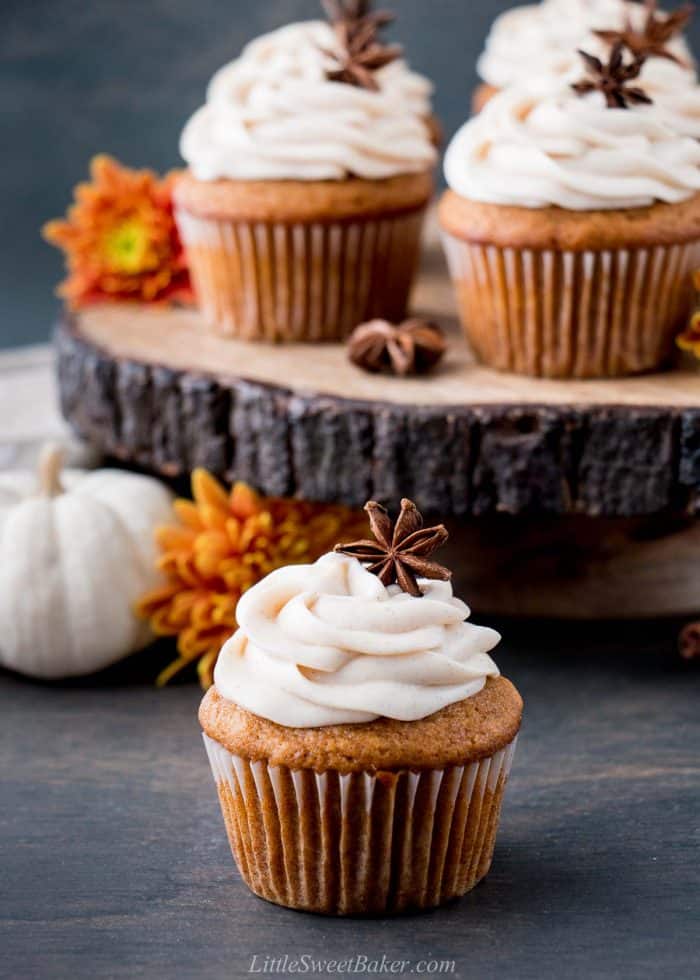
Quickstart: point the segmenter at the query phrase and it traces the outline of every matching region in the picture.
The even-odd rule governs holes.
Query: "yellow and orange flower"
[[[178,637],[178,657],[157,679],[163,685],[181,669],[196,660],[202,686],[209,687],[219,649],[236,629],[236,606],[240,595],[270,572],[282,566],[313,561],[340,541],[368,535],[365,514],[341,506],[313,504],[290,499],[262,497],[246,484],[237,482],[229,492],[205,470],[199,469],[192,474],[193,501],[179,499],[173,505],[179,524],[156,529],[156,540],[161,552],[157,565],[167,576],[167,584],[141,598],[136,614],[149,621],[156,635]]]
[[[107,155],[99,155],[92,159],[90,169],[91,181],[76,186],[75,203],[69,208],[66,219],[48,222],[41,230],[45,239],[65,252],[68,275],[57,291],[73,310],[99,301],[132,299],[144,302],[194,301],[187,262],[173,214],[172,188],[176,173],[160,178],[150,170],[131,170]]]
[[[691,353],[700,359],[700,312],[696,312],[692,317],[685,331],[677,337],[677,344],[683,350]]]

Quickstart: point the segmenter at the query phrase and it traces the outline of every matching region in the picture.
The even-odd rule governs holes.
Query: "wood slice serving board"
[[[347,362],[344,345],[267,347],[223,339],[209,331],[196,311],[123,305],[96,307],[61,322],[55,331],[62,410],[73,428],[108,455],[172,478],[185,475],[202,465],[226,480],[245,479],[266,493],[362,505],[370,496],[394,505],[405,495],[452,524],[451,561],[459,585],[477,612],[575,617],[690,615],[700,610],[700,522],[691,518],[700,514],[700,372],[690,364],[667,373],[617,381],[554,382],[500,374],[476,364],[457,326],[450,285],[436,254],[430,253],[414,301],[415,310],[441,322],[450,335],[450,350],[441,368],[426,379],[400,379],[367,375]]]
[[[476,364],[454,320],[452,294],[446,275],[433,259],[417,290],[415,308],[442,323],[450,333],[450,350],[442,366],[430,377],[406,379],[370,375],[349,364],[343,344],[271,346],[234,341],[212,334],[195,311],[121,305],[95,307],[63,322],[56,331],[62,411],[74,428],[106,453],[166,475],[177,476],[201,464],[227,480],[241,477],[265,492],[360,505],[370,496],[391,503],[408,494],[426,511],[462,516],[501,512],[629,516],[700,511],[700,372],[690,367],[661,374],[614,381],[549,381],[497,373]]]

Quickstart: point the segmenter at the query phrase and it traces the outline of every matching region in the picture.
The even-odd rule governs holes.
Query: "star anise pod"
[[[404,592],[417,597],[422,595],[416,577],[446,581],[451,578],[451,572],[443,566],[428,560],[429,556],[446,542],[449,534],[443,524],[425,528],[422,517],[413,502],[404,498],[401,502],[401,510],[396,522],[392,522],[385,508],[375,501],[369,501],[364,508],[368,515],[371,529],[376,540],[363,540],[335,546],[334,551],[358,559],[386,586],[397,583]]]
[[[657,0],[645,0],[644,7],[646,14],[644,21],[640,28],[635,27],[628,12],[623,28],[616,30],[595,30],[594,34],[611,45],[623,43],[635,57],[661,57],[685,66],[683,60],[667,48],[668,43],[685,29],[694,11],[693,4],[685,4],[672,13],[659,15]]]
[[[578,52],[584,61],[589,77],[571,86],[580,96],[597,90],[605,96],[607,107],[626,109],[631,105],[640,104],[651,104],[653,100],[638,86],[632,86],[628,83],[637,78],[646,59],[642,56],[635,56],[631,62],[624,62],[624,43],[617,41],[611,51],[608,63],[604,64],[599,58],[582,50]]]
[[[376,319],[356,327],[348,339],[348,355],[351,361],[363,369],[373,373],[385,371],[401,376],[424,373],[431,369],[445,353],[447,346],[443,330],[436,324],[413,317],[395,325],[385,320]]]
[[[379,31],[393,21],[394,15],[385,11],[372,11],[372,0],[322,0],[322,4],[333,26],[338,42],[338,51],[323,51],[336,65],[325,73],[328,79],[376,91],[379,87],[374,77],[374,72],[400,57],[403,53],[400,45],[384,45],[378,37]]]
[[[684,659],[691,660],[700,658],[700,622],[689,623],[682,631],[679,640],[679,650],[681,655]]]

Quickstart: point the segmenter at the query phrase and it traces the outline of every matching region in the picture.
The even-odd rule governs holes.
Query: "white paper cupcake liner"
[[[204,734],[204,740],[218,792],[232,852],[245,883],[260,897],[293,908],[332,914],[377,914],[437,906],[470,890],[487,872],[491,863],[504,788],[511,766],[517,739],[491,757],[467,765],[418,772],[341,774],[335,771],[291,770],[237,757]]]
[[[684,324],[692,304],[691,274],[700,264],[700,242],[627,249],[574,252],[509,248],[467,242],[443,231],[443,240],[450,272],[456,288],[460,316],[467,336],[479,359],[496,369],[531,375],[562,378],[611,377],[643,372],[663,366],[672,352],[674,337]]]
[[[353,220],[306,223],[276,223],[238,221],[199,217],[180,208],[175,215],[186,250],[196,292],[205,320],[221,334],[251,340],[274,341],[326,341],[343,339],[360,323],[377,316],[396,321],[404,317],[418,263],[424,208],[396,215]]]

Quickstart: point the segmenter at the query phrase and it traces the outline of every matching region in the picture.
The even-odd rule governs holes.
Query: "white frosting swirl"
[[[453,138],[445,157],[445,176],[452,190],[470,200],[532,208],[554,205],[571,210],[621,209],[648,206],[655,202],[677,203],[689,198],[700,189],[700,143],[673,129],[673,118],[662,105],[636,106],[624,110],[607,108],[601,92],[579,97],[564,83],[553,89],[547,80],[523,88],[505,90],[493,98],[479,115],[464,125]]]
[[[501,640],[497,631],[465,622],[470,609],[453,595],[449,582],[420,581],[424,595],[416,599],[394,586],[386,588],[354,558],[328,553],[312,565],[289,566],[275,571],[244,594],[237,605],[238,632],[223,646],[213,676],[218,693],[259,716],[288,727],[317,727],[331,724],[368,722],[383,717],[406,721],[418,720],[482,690],[488,676],[498,676],[498,669],[487,653]]]
[[[545,0],[538,4],[517,7],[507,11],[495,20],[486,41],[485,48],[477,63],[477,71],[484,81],[498,88],[525,82],[535,75],[548,75],[557,78],[568,77],[572,71],[581,75],[581,64],[575,49],[582,48],[594,54],[603,55],[610,49],[591,32],[598,29],[613,30],[622,28],[627,19],[640,28],[646,15],[643,4],[620,0]],[[693,60],[683,38],[676,38],[667,47],[690,66]],[[649,77],[657,73],[658,66],[671,64],[663,59],[653,58],[648,61],[641,72],[644,85],[650,84]],[[695,73],[675,67],[674,85],[693,84]],[[660,75],[666,74],[662,67]]]
[[[374,73],[380,90],[374,91],[327,80],[324,72],[334,61],[325,52],[337,50],[337,40],[330,25],[319,20],[289,25],[252,41],[237,59],[219,70],[209,84],[206,103],[188,120],[181,138],[181,153],[197,179],[341,179],[352,176],[374,179],[424,171],[434,165],[436,154],[427,125],[432,87],[428,80],[410,71],[403,60],[395,61]]]
[[[656,57],[645,62],[638,78],[631,83],[640,87],[651,98],[660,118],[676,133],[696,139],[700,139],[700,86],[697,81],[697,75],[689,60],[679,63]],[[543,77],[537,78],[537,83],[546,86],[548,81],[554,92],[565,84],[571,84],[582,80],[586,74],[581,57],[572,50],[568,66],[562,65],[561,75],[554,75],[548,80]],[[584,50],[605,60],[609,55],[610,47],[599,38],[591,37],[584,45]],[[681,58],[690,57],[685,46],[677,41],[668,47],[674,47]]]

